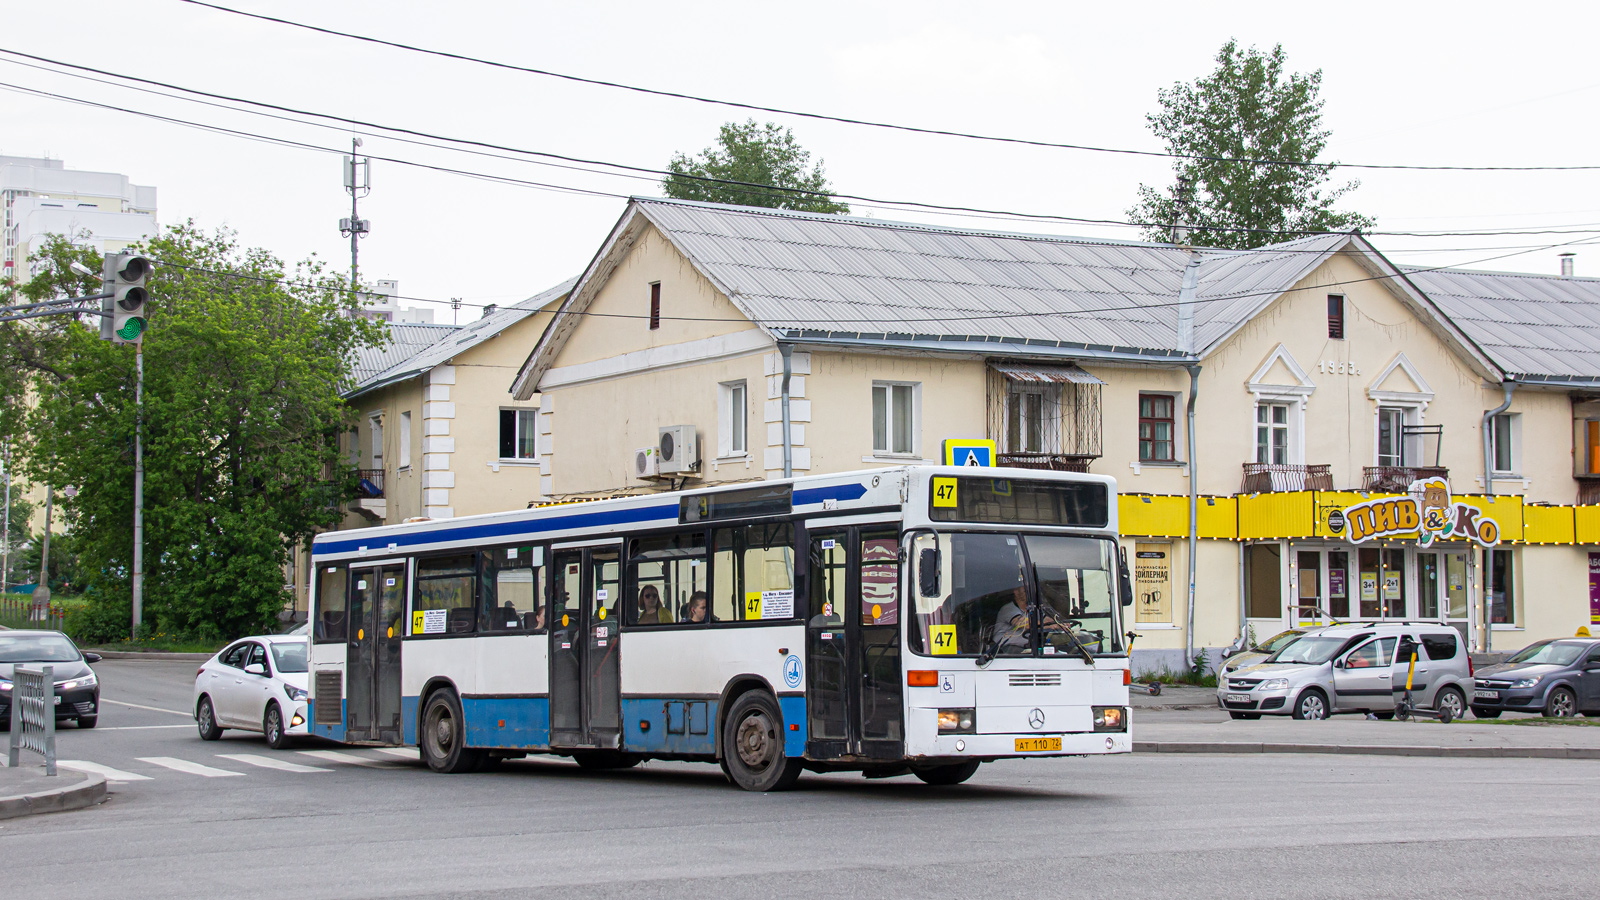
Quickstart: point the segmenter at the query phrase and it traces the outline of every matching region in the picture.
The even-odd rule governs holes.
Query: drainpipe
[[[1516,386],[1513,378],[1509,376],[1502,381],[1504,396],[1503,403],[1495,409],[1485,412],[1481,425],[1481,434],[1484,469],[1484,491],[1487,496],[1494,496],[1492,448],[1492,422],[1495,417],[1505,412],[1511,404],[1513,392]],[[1483,584],[1480,646],[1484,652],[1490,652],[1492,645],[1490,615],[1491,593],[1492,549],[1483,548]]]
[[[781,355],[783,368],[782,372],[781,393],[783,474],[786,479],[793,476],[792,455],[790,397],[792,344],[779,343],[778,348]]]
[[[1197,490],[1198,473],[1195,436],[1196,404],[1201,366],[1189,365],[1190,384],[1186,415],[1187,419],[1186,432],[1189,481],[1188,576],[1186,624],[1186,667],[1192,666],[1195,653],[1194,629],[1196,596],[1198,495]]]

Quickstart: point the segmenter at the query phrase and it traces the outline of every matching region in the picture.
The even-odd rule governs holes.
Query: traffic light
[[[111,294],[111,339],[117,343],[140,344],[146,327],[146,308],[148,293],[145,283],[152,265],[147,258],[133,254],[107,254],[106,271],[106,292]]]

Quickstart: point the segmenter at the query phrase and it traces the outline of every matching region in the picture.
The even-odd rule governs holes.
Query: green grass
[[[1455,721],[1471,721],[1477,723],[1486,723],[1534,726],[1554,725],[1559,726],[1600,726],[1600,718],[1556,718],[1540,716],[1536,717],[1485,719],[1460,719]]]
[[[1191,671],[1174,672],[1162,667],[1159,671],[1146,673],[1136,679],[1144,683],[1155,682],[1173,685],[1184,685],[1209,688],[1217,688],[1217,680],[1215,674],[1208,674],[1196,677]]]
[[[159,635],[136,641],[124,641],[101,644],[91,649],[124,652],[165,652],[188,653],[213,653],[225,646],[227,642],[200,642],[170,638],[164,635]]]

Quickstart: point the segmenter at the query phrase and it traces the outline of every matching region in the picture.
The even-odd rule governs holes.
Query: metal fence
[[[10,735],[8,767],[19,768],[21,751],[26,750],[43,755],[47,776],[56,776],[55,705],[53,666],[47,665],[36,671],[17,666],[13,670],[10,715]]]
[[[37,604],[31,598],[19,595],[8,595],[0,599],[0,626],[16,629],[52,630],[61,631],[65,629],[65,607],[57,604]]]

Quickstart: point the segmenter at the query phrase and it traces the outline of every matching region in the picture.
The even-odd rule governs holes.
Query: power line
[[[1018,220],[1063,222],[1071,224],[1145,228],[1162,227],[1161,223],[1044,214],[869,197],[864,195],[814,191],[676,173],[670,171],[552,153],[436,134],[194,89],[61,61],[0,47],[0,53],[195,95],[390,132],[538,157],[654,175],[672,175],[720,185],[733,192],[769,197],[773,191],[862,202],[880,208],[901,211],[926,211],[944,214],[993,216]],[[0,82],[2,86],[53,98],[264,141],[334,153],[343,151],[111,105]],[[1592,233],[1570,227],[1563,229],[1436,231],[1370,231],[1369,235],[1413,237],[1573,234]],[[489,175],[373,155],[375,159],[534,187],[616,197],[625,195]],[[1296,229],[1272,229],[1193,225],[1189,229],[1217,233],[1246,233],[1279,236],[1313,236],[1345,233]],[[550,165],[609,177],[637,177],[616,173],[502,156],[498,154],[390,137],[399,142],[514,161]],[[317,127],[330,126],[221,105],[91,78],[87,80],[180,100]],[[72,77],[84,77],[71,72],[57,72]]]
[[[1058,149],[1065,149],[1134,156],[1326,169],[1345,168],[1375,170],[1499,172],[1551,172],[1600,170],[1600,165],[1541,166],[1480,166],[1353,163],[1326,163],[1260,158],[1238,158],[1139,150],[981,134],[882,122],[753,104],[639,86],[524,66],[439,50],[328,28],[224,6],[202,0],[180,0],[186,3],[222,12],[382,46],[502,69],[644,94],[760,112],[921,134]]]

